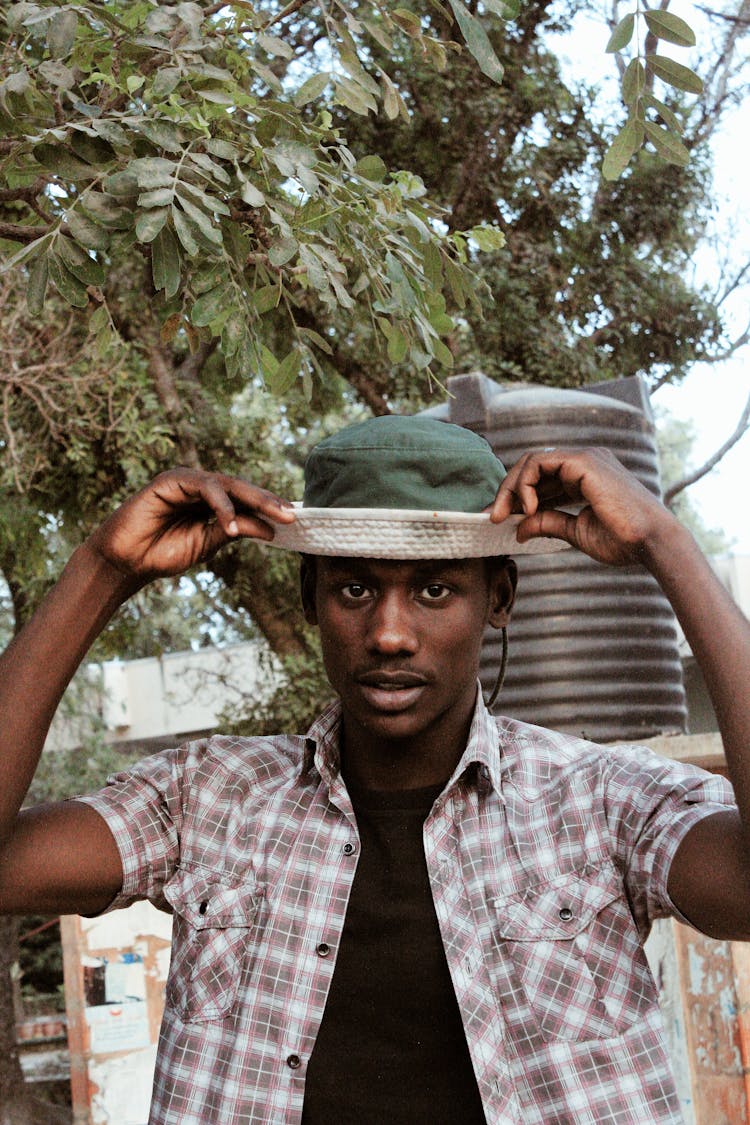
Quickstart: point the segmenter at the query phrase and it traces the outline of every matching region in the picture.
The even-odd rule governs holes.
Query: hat
[[[387,415],[351,425],[323,440],[311,451],[305,466],[305,486],[302,504],[294,504],[296,519],[292,524],[275,525],[272,545],[308,554],[403,559],[436,558],[462,558],[555,551],[566,545],[555,539],[534,539],[519,545],[514,531],[523,517],[515,514],[500,524],[493,524],[485,509],[491,505],[506,472],[485,439],[470,430],[429,417]]]

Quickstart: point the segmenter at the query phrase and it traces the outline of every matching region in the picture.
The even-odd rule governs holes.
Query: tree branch
[[[21,242],[27,244],[31,243],[50,232],[52,225],[31,227],[27,225],[0,222],[0,237],[12,241]]]
[[[732,434],[702,466],[686,475],[667,489],[664,495],[664,502],[668,507],[678,494],[708,474],[747,431],[750,423],[750,395],[748,397],[736,427]]]

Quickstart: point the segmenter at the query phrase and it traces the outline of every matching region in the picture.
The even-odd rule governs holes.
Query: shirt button
[[[562,921],[566,922],[571,920],[573,916],[572,910],[568,907],[562,907],[559,912],[559,916]]]
[[[348,856],[352,855],[355,851],[355,846],[352,842],[348,842],[343,845],[342,850],[344,854]]]
[[[199,911],[200,915],[205,915],[207,911],[208,907],[208,902],[209,901],[205,900],[200,903],[199,907]]]
[[[316,951],[319,956],[323,958],[327,957],[330,952],[330,946],[328,943],[322,942],[317,945]]]
[[[299,1055],[293,1053],[288,1056],[286,1060],[286,1063],[290,1069],[297,1070],[301,1065],[301,1060]]]

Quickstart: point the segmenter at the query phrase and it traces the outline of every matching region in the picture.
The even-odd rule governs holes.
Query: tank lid
[[[632,402],[634,396],[628,395],[631,401],[624,401],[623,385],[631,380],[616,380],[612,382],[612,395],[607,393],[607,384],[598,384],[593,391],[514,383],[504,385],[490,379],[480,371],[451,377],[446,382],[449,394],[448,407],[450,421],[482,432],[492,427],[498,412],[504,409],[521,409],[535,407],[554,409],[564,408],[602,410],[602,398],[611,399],[612,408],[625,413],[643,415],[644,411]]]

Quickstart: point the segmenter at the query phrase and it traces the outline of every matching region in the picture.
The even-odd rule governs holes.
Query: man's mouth
[[[373,670],[362,674],[357,677],[364,697],[368,704],[378,710],[395,712],[405,709],[414,704],[422,693],[428,682],[424,676],[414,672]]]

